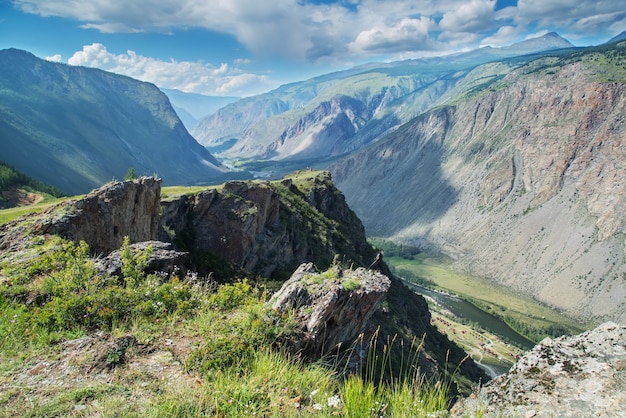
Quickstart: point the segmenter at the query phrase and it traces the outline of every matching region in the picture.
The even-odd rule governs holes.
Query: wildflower
[[[341,400],[339,396],[338,395],[334,395],[330,397],[329,397],[327,401],[328,406],[331,407],[338,408],[341,402]]]
[[[310,398],[313,398],[319,391],[319,389],[317,389],[313,390],[310,394]]]
[[[321,411],[323,408],[321,404],[317,403],[316,403],[312,405],[312,409],[319,411]]]

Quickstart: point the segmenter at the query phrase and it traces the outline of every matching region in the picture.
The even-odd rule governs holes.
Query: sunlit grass
[[[445,258],[422,254],[415,256],[411,260],[399,257],[387,257],[385,261],[399,271],[408,270],[416,277],[420,277],[433,284],[436,289],[459,295],[486,311],[506,320],[526,324],[531,327],[539,329],[557,325],[564,325],[574,332],[580,331],[580,324],[576,324],[569,318],[531,298],[518,294],[505,287],[476,276],[464,274],[454,270],[450,261]]]
[[[360,340],[361,344],[370,344],[365,369],[348,373],[344,355],[311,362],[286,351],[280,342],[296,328],[294,313],[281,314],[269,308],[264,290],[244,280],[218,285],[207,280],[193,286],[182,278],[148,275],[141,271],[147,252],[132,252],[125,241],[122,251],[124,281],[95,277],[86,246],[63,242],[57,239],[53,250],[43,253],[40,259],[24,265],[25,275],[19,278],[19,288],[5,283],[0,289],[0,416],[133,416],[278,417],[345,416],[363,417],[421,416],[446,410],[449,400],[449,383],[440,379],[432,381],[421,376],[417,365],[421,344],[416,344],[409,358],[393,359],[389,358],[391,340],[380,353],[376,341]],[[64,342],[85,336],[101,335],[113,339],[132,334],[142,347],[128,348],[129,364],[121,363],[106,374],[80,374],[55,380],[59,362],[67,361],[68,372],[77,367],[89,367],[98,353],[78,352],[72,360],[64,358]],[[172,350],[167,369],[142,368],[141,363],[166,340],[189,346],[186,350]],[[45,371],[49,384],[29,387],[14,384],[17,377],[29,373],[34,364],[52,364],[56,372]],[[382,379],[392,362],[402,362],[400,369],[408,372]],[[40,295],[38,302],[25,304],[24,294]],[[184,380],[184,384],[169,381],[175,375]]]

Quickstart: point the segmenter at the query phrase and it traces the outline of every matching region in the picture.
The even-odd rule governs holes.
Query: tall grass
[[[429,416],[445,413],[449,407],[452,378],[460,365],[448,376],[427,376],[422,372],[418,362],[423,346],[423,340],[413,339],[408,347],[404,347],[404,340],[398,341],[396,337],[389,339],[383,344],[379,344],[377,330],[367,343],[367,355],[359,371],[346,377],[340,389],[340,395],[343,402],[343,413],[350,417],[412,417]],[[394,343],[402,346],[400,350],[392,350]],[[362,347],[366,342],[362,338],[356,345]],[[391,353],[401,353],[399,358],[393,358]]]
[[[174,276],[147,275],[142,270],[149,253],[132,252],[126,241],[122,249],[123,279],[101,277],[96,274],[86,246],[55,240],[51,250],[21,266],[21,275],[8,277],[0,287],[0,393],[0,416],[70,416],[74,415],[172,417],[204,416],[209,417],[305,417],[309,416],[388,417],[422,416],[439,413],[448,407],[449,382],[423,376],[417,363],[421,349],[421,341],[412,341],[405,357],[391,358],[391,345],[404,343],[393,340],[378,345],[377,334],[368,339],[362,337],[349,349],[331,359],[311,362],[287,352],[282,345],[295,331],[297,326],[295,312],[277,313],[266,303],[267,297],[264,291],[245,279],[222,285],[207,282],[202,284]],[[150,344],[170,338],[193,342],[193,348],[180,357],[179,373],[189,377],[190,385],[170,385],[167,374],[140,371],[123,363],[110,372],[111,384],[64,381],[58,386],[34,394],[12,384],[13,380],[38,359],[57,358],[63,350],[60,342],[96,333],[114,337],[132,333],[140,344]],[[355,368],[347,364],[365,347],[368,355]],[[0,264],[0,274],[12,272],[20,266]],[[142,356],[138,351],[130,350],[130,356]]]

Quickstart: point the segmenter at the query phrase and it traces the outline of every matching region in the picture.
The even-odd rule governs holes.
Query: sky
[[[209,95],[242,97],[263,93],[284,84],[374,61],[390,61],[443,55],[475,49],[484,46],[500,47],[554,31],[577,46],[598,45],[626,30],[626,0],[259,0],[0,0],[0,49],[15,48],[26,50],[41,58],[73,65],[94,67],[154,83],[159,87]]]

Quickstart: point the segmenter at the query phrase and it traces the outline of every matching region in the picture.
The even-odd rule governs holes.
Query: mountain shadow
[[[425,114],[406,124],[379,142],[332,164],[329,168],[338,187],[343,191],[349,204],[363,221],[369,236],[389,236],[399,234],[408,223],[397,221],[401,219],[410,219],[411,223],[434,224],[456,200],[458,194],[454,187],[448,183],[442,170],[443,145],[450,120],[454,112],[454,107],[445,107]],[[427,182],[415,178],[425,174],[430,177]]]

